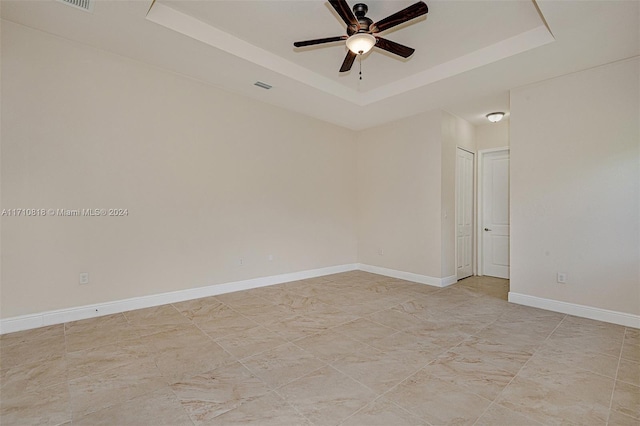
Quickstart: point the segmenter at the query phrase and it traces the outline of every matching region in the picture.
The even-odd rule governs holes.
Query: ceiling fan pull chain
[[[359,80],[362,80],[362,54],[360,54],[359,57]]]

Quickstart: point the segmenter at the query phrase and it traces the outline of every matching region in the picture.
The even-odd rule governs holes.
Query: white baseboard
[[[0,320],[0,334],[8,333],[79,320],[167,304],[261,287],[344,272],[358,270],[358,263],[341,265],[258,278],[240,281],[194,288],[109,302],[82,306],[8,318]]]
[[[629,327],[640,328],[640,315],[631,314],[565,302],[517,293],[509,292],[508,301],[514,303],[534,307],[581,317],[617,324]]]
[[[457,282],[457,278],[456,275],[442,278],[431,277],[424,275],[401,271],[365,264],[358,264],[358,269],[363,271],[414,282],[439,287],[445,287]]]

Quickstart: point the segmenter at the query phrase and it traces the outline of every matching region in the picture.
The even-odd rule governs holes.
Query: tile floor
[[[0,424],[5,425],[62,424],[85,425],[200,425],[204,424],[311,425],[542,425],[565,424],[598,425],[640,425],[640,330],[634,329],[506,303],[508,281],[474,276],[444,290],[356,271],[4,335],[0,339]]]

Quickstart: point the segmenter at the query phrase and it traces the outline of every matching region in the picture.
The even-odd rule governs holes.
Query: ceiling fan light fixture
[[[356,33],[348,38],[346,41],[346,44],[350,51],[356,54],[364,54],[370,51],[376,43],[376,39],[373,35],[366,33]]]
[[[504,112],[494,112],[487,114],[486,117],[490,122],[495,123],[501,121],[505,114]]]

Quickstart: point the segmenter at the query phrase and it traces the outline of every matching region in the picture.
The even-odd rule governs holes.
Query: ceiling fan
[[[396,26],[426,14],[428,10],[427,6],[422,0],[375,23],[369,18],[365,16],[368,10],[367,4],[357,3],[353,8],[353,14],[345,0],[328,0],[331,5],[346,24],[347,35],[295,42],[294,47],[301,47],[345,40],[349,49],[339,72],[346,72],[350,70],[358,54],[362,55],[371,50],[374,46],[405,58],[409,57],[414,53],[415,49],[397,43],[378,36],[377,34]]]

